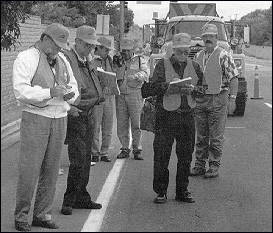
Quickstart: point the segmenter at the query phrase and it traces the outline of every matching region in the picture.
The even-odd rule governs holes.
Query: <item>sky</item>
[[[190,3],[216,3],[216,9],[219,16],[223,16],[224,20],[228,21],[231,19],[239,19],[243,16],[257,9],[268,9],[271,5],[272,1],[179,1],[177,2]],[[134,12],[134,23],[140,26],[144,24],[154,23],[153,19],[152,21],[153,12],[158,12],[159,18],[165,18],[167,14],[169,7],[169,1],[161,1],[161,5],[140,4],[136,4],[136,1],[128,1],[128,8]]]

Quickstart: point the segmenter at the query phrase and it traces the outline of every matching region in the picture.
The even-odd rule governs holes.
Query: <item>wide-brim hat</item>
[[[97,41],[98,37],[97,39],[95,28],[92,27],[87,25],[83,25],[78,28],[77,29],[76,34],[76,38],[80,39],[89,44],[98,45],[100,45],[101,44]]]
[[[202,37],[204,35],[216,35],[218,34],[218,30],[216,25],[212,24],[207,24],[203,26],[202,31],[202,35],[201,33]]]
[[[43,33],[49,36],[56,44],[58,46],[64,49],[69,49],[68,43],[69,31],[66,27],[61,24],[57,23],[53,23],[49,25],[45,28],[45,29]]]
[[[103,36],[101,37],[99,37],[97,41],[101,44],[100,45],[105,47],[110,50],[115,50],[114,45],[113,45],[111,40]]]
[[[121,39],[120,44],[120,49],[123,50],[130,50],[134,49],[134,41],[129,39]]]
[[[180,33],[175,35],[174,36],[172,42],[172,48],[189,48],[191,45],[191,36],[189,34],[185,33]]]

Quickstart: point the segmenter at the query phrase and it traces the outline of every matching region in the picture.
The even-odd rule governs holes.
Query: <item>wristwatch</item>
[[[232,99],[236,99],[236,95],[229,95],[229,98]]]

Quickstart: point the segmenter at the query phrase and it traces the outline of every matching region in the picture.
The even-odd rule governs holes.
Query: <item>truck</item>
[[[229,35],[223,17],[220,18],[216,10],[216,3],[184,3],[170,2],[168,16],[163,20],[166,20],[163,37],[156,38],[157,43],[160,48],[157,53],[151,55],[150,60],[150,75],[152,75],[155,66],[158,60],[162,59],[164,57],[170,57],[172,53],[172,39],[174,35],[182,32],[191,35],[191,44],[189,56],[192,60],[198,51],[204,49],[204,44],[201,35],[203,26],[208,23],[215,24],[218,30],[218,45],[231,53],[240,76],[238,77],[239,83],[238,92],[236,100],[236,109],[232,116],[243,116],[245,111],[245,106],[247,98],[247,83],[245,77],[245,54],[234,54],[231,48]],[[158,26],[162,27],[162,23]]]

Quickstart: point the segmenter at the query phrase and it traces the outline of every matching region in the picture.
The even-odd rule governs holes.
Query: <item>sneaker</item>
[[[64,169],[60,168],[58,174],[59,175],[63,175],[64,173]]]
[[[219,176],[218,166],[217,168],[215,167],[210,167],[208,171],[204,174],[204,178],[214,178]]]
[[[59,227],[56,223],[51,220],[49,220],[43,221],[36,218],[33,218],[32,225],[32,226],[36,226],[44,228],[54,229],[58,229]]]
[[[204,167],[196,166],[192,168],[190,172],[190,176],[200,176],[205,174],[206,170]]]
[[[141,155],[141,150],[135,150],[137,151],[133,151],[134,159],[137,160],[144,160],[144,159]]]
[[[90,161],[95,162],[99,162],[99,156],[98,155],[94,155],[93,157],[92,155],[92,160]]]
[[[93,166],[97,163],[96,162],[92,162],[91,160],[91,166]]]
[[[72,210],[74,209],[70,206],[64,206],[63,204],[61,211],[62,214],[65,215],[72,215]]]
[[[158,194],[158,196],[154,199],[154,203],[159,204],[163,204],[167,202],[167,198],[166,194]]]
[[[181,202],[193,203],[196,202],[192,199],[194,198],[192,197],[190,192],[186,191],[184,192],[180,195],[177,194],[175,198],[175,200]]]
[[[15,221],[15,229],[18,231],[22,231],[26,232],[27,231],[31,231],[31,227],[27,222],[23,222]]]
[[[102,205],[98,203],[91,201],[90,202],[84,203],[78,203],[77,205],[73,206],[73,208],[78,209],[101,209],[102,207]]]
[[[108,156],[102,156],[100,160],[106,162],[111,162],[111,161]]]
[[[118,159],[127,158],[128,158],[130,153],[130,149],[121,149],[121,151],[119,155],[117,157]]]

